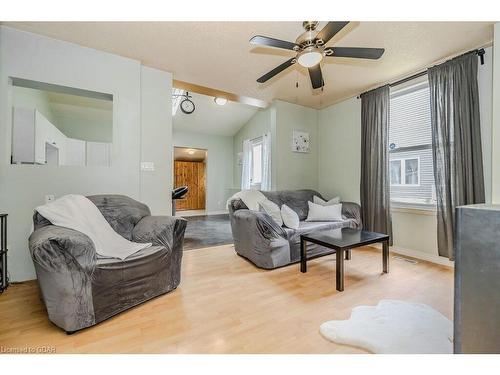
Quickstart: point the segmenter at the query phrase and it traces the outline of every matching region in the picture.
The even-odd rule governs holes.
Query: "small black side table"
[[[7,214],[0,214],[0,293],[4,291],[8,286],[7,263]]]
[[[314,232],[309,234],[301,235],[301,260],[300,271],[303,273],[307,272],[307,247],[306,242],[314,243],[335,250],[336,256],[336,288],[339,292],[344,290],[344,251],[346,260],[351,259],[351,249],[379,242],[382,242],[383,248],[382,254],[383,272],[388,274],[389,270],[389,236],[385,234],[349,228],[341,228],[343,229],[326,230]],[[308,259],[312,259],[321,256],[328,255],[331,253],[324,253]]]

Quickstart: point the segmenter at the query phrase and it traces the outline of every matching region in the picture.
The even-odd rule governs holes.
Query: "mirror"
[[[111,151],[113,136],[113,95],[16,78],[12,78],[11,92],[12,102],[12,148],[11,163],[58,166],[88,166],[109,167],[111,163]]]

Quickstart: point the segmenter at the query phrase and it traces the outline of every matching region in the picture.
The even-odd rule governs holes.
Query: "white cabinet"
[[[12,163],[16,164],[20,163],[41,164],[47,164],[50,159],[50,164],[55,165],[59,165],[64,164],[65,144],[66,137],[36,109],[20,108],[13,108],[13,123],[12,154]]]
[[[12,148],[12,163],[16,164],[21,163],[35,163],[35,115],[34,110],[23,108],[13,108]]]
[[[102,142],[86,142],[87,145],[86,150],[86,166],[102,166],[109,167],[111,158],[111,144]]]
[[[59,165],[63,164],[64,146],[64,135],[48,120],[38,111],[34,109],[35,129],[35,164],[42,164]],[[53,157],[57,154],[57,158]]]
[[[111,163],[111,144],[102,142],[88,142],[81,140],[66,137],[58,128],[47,119],[37,109],[20,108],[14,107],[13,112],[12,159],[12,164],[36,164],[80,166],[104,166],[109,167]]]
[[[66,138],[66,160],[65,165],[71,165],[81,167],[85,166],[85,159],[86,147],[85,142],[78,139]]]
[[[67,143],[67,137],[55,126],[46,119],[42,115],[40,121],[35,122],[37,127],[41,124],[43,124],[43,129],[45,137],[45,156],[48,165],[49,158],[48,155],[48,151],[56,149],[58,153],[58,163],[55,165],[66,165]],[[51,164],[54,165],[54,163]]]

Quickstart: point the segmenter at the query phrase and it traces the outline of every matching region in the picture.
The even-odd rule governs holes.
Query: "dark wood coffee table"
[[[344,290],[344,252],[347,260],[351,259],[351,249],[375,243],[382,242],[383,273],[389,273],[389,235],[350,228],[342,228],[340,229],[326,230],[315,232],[308,234],[301,235],[301,254],[300,271],[304,273],[307,272],[307,242],[313,243],[335,250],[336,258],[336,288],[339,292]],[[330,252],[308,258],[311,259],[331,254]]]

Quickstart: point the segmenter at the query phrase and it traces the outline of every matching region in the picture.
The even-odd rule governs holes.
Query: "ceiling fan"
[[[250,39],[251,44],[273,47],[295,51],[296,56],[288,60],[257,79],[257,82],[263,83],[298,62],[302,66],[308,68],[310,78],[313,89],[323,88],[324,84],[320,63],[325,57],[340,57],[370,59],[379,59],[383,54],[385,50],[381,48],[347,47],[325,47],[326,43],[350,22],[338,22],[330,21],[322,30],[316,31],[319,21],[304,21],[303,26],[306,31],[298,37],[295,42],[290,42],[259,35],[255,36]]]

